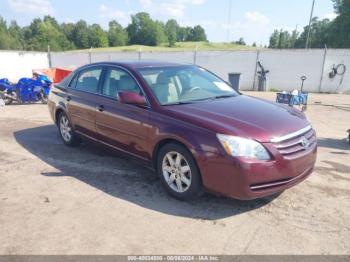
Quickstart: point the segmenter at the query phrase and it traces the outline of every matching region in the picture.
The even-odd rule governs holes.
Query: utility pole
[[[47,50],[48,61],[49,67],[50,69],[52,66],[52,59],[50,45],[48,45]]]
[[[231,21],[232,5],[232,0],[228,0],[229,4],[228,13],[227,30],[227,41],[229,44],[230,40],[230,33]]]
[[[298,24],[296,24],[295,31],[294,29],[293,36],[296,38],[293,38],[293,42],[292,45],[293,43],[293,48],[294,50],[295,46],[298,36]]]
[[[313,0],[311,11],[310,17],[309,24],[308,32],[305,46],[305,49],[307,49],[309,45],[309,41],[311,29],[311,24],[313,16],[314,7],[315,3],[315,0]]]

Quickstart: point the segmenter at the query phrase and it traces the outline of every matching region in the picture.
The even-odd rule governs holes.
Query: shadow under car
[[[207,194],[197,199],[187,202],[183,202],[175,199],[168,195],[163,188],[156,174],[138,163],[105,148],[86,141],[79,147],[73,148],[65,146],[61,140],[55,125],[46,125],[27,129],[19,130],[13,134],[17,142],[32,154],[58,170],[58,172],[50,172],[42,171],[40,174],[52,178],[66,176],[73,177],[114,197],[129,201],[140,206],[160,212],[171,215],[208,220],[214,220],[232,216],[253,210],[263,206],[271,202],[277,195],[249,201],[243,201],[225,198]]]

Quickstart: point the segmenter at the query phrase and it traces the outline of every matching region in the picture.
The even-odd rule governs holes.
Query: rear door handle
[[[66,102],[67,100],[68,102],[71,101],[71,97],[69,96],[67,96],[66,98]]]
[[[105,109],[103,105],[100,105],[96,107],[96,110],[100,111],[98,112],[103,112]]]

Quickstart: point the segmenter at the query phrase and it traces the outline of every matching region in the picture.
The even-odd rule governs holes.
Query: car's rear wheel
[[[64,112],[59,113],[58,124],[60,135],[64,143],[69,146],[75,146],[79,145],[81,140],[80,139],[75,133],[70,122],[68,117],[67,116]]]
[[[198,169],[194,159],[191,153],[184,147],[178,144],[173,143],[169,143],[162,147],[159,152],[157,160],[157,171],[160,177],[162,182],[166,189],[168,193],[178,199],[183,200],[189,200],[197,197],[201,195],[203,191],[202,183],[200,173]]]

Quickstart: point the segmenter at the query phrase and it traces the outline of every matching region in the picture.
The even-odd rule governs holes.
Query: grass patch
[[[149,46],[139,45],[121,46],[117,47],[99,48],[93,48],[93,52],[108,52],[113,51],[126,52],[149,51],[155,51],[153,52],[160,51],[193,51],[197,49],[199,51],[219,51],[242,50],[256,50],[255,47],[248,46],[244,46],[231,43],[222,43],[200,42],[177,42],[174,47],[169,47],[167,43],[162,44],[159,46]],[[82,50],[75,50],[70,52],[84,51],[88,51],[91,49],[86,49]]]

